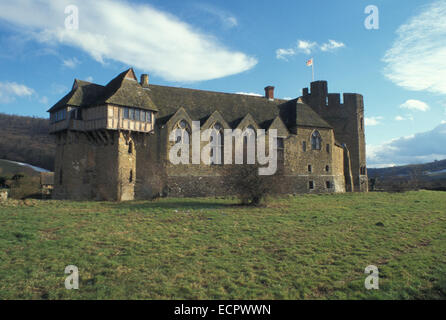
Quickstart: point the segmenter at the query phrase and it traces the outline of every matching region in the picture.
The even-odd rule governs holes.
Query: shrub
[[[259,175],[259,165],[231,165],[225,167],[223,177],[230,193],[234,194],[241,200],[241,204],[257,206],[261,204],[267,197],[280,194],[284,187],[284,183],[281,171],[280,169],[275,175],[265,176]]]

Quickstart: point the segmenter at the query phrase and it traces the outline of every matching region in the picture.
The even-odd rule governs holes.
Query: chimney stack
[[[141,86],[146,87],[150,86],[149,85],[149,78],[148,74],[142,74],[141,77],[141,83],[140,81]]]
[[[266,98],[271,101],[274,100],[274,91],[275,87],[271,86],[267,86],[266,88],[265,86],[265,98]]]

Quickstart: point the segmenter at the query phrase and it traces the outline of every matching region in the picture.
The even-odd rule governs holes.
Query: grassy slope
[[[120,298],[141,299],[298,299],[380,298],[384,299],[431,298],[446,298],[446,193],[422,191],[399,194],[373,193],[290,197],[275,200],[266,208],[242,208],[230,205],[235,201],[226,199],[164,199],[157,202],[104,203],[84,202],[40,202],[0,205],[0,299],[28,298],[101,299]],[[72,263],[79,267],[81,279],[79,291],[64,289],[64,267]],[[380,290],[368,291],[364,289],[364,267],[374,264],[380,268]],[[380,222],[385,226],[375,225]]]
[[[26,175],[29,176],[40,176],[39,172],[27,166],[24,166],[14,163],[0,159],[0,176],[6,176],[11,177],[15,174],[21,173]]]

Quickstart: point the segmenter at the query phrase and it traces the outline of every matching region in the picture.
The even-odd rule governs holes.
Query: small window
[[[326,106],[330,105],[329,104],[329,99],[327,95],[326,100]]]
[[[321,150],[321,146],[322,140],[320,133],[318,131],[314,131],[311,137],[312,149],[313,150]]]
[[[129,111],[129,119],[131,120],[135,120],[135,110],[130,108]]]
[[[330,181],[326,181],[326,187],[327,189],[331,189],[332,185],[331,187],[331,182]]]
[[[327,173],[328,172],[330,171],[330,168],[328,164],[325,169]]]
[[[146,120],[146,111],[142,111],[141,109],[140,121],[145,122]]]
[[[308,172],[311,173],[312,171],[312,165],[308,165]]]
[[[309,181],[309,188],[310,190],[314,190],[315,184],[314,186],[314,181]]]
[[[140,110],[136,109],[135,112],[135,119],[136,121],[140,121]]]
[[[132,183],[133,181],[133,170],[130,170],[129,177],[129,182]]]
[[[277,160],[281,162],[281,164],[284,160],[284,138],[277,138]]]
[[[327,144],[326,147],[326,152],[329,153],[330,153],[330,144]]]
[[[123,117],[125,119],[129,119],[129,108],[124,108]]]
[[[129,145],[128,152],[129,154],[133,154],[133,142],[131,141],[130,140]]]
[[[152,121],[152,115],[151,111],[147,111],[146,114],[146,122],[151,123]]]
[[[304,153],[305,151],[306,153],[307,145],[306,141],[303,141],[302,145],[302,149]]]

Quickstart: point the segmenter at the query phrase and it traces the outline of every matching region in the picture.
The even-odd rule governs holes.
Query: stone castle
[[[51,134],[55,136],[57,144],[53,197],[57,199],[122,201],[135,199],[147,199],[158,195],[186,197],[223,195],[228,193],[222,175],[223,165],[213,164],[187,164],[174,165],[168,161],[169,150],[176,143],[169,140],[170,133],[177,129],[190,133],[193,121],[200,121],[200,130],[213,129],[219,134],[225,129],[254,129],[277,130],[277,151],[284,183],[287,187],[286,193],[368,192],[365,146],[364,121],[364,107],[362,95],[345,93],[341,103],[341,95],[328,93],[326,81],[311,82],[311,89],[305,88],[301,97],[291,100],[274,99],[274,86],[265,87],[265,97],[213,92],[149,84],[149,76],[142,74],[139,83],[132,68],[119,75],[104,86],[83,81],[75,80],[71,91],[50,109]]]

